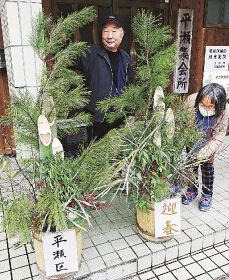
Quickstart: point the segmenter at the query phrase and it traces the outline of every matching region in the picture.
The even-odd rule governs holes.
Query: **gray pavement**
[[[229,240],[229,135],[225,140],[225,148],[216,160],[215,169],[216,174],[212,209],[207,214],[198,210],[198,199],[190,206],[182,205],[181,234],[167,243],[157,244],[141,239],[137,233],[134,208],[126,203],[125,197],[118,197],[115,201],[115,208],[105,209],[97,213],[93,211],[93,228],[84,233],[83,257],[80,271],[74,275],[74,279],[91,280],[139,279],[179,280],[192,279],[202,280],[214,279],[229,273]],[[0,224],[0,280],[21,280],[30,279],[39,280],[43,279],[38,272],[34,252],[31,244],[24,245],[14,249],[11,243],[7,238]],[[11,195],[18,186],[17,182],[11,186],[1,183],[0,190],[2,196]]]

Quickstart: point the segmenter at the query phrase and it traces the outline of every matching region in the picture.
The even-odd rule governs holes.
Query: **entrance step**
[[[207,212],[202,212],[198,210],[199,197],[190,206],[181,205],[181,224],[182,232],[171,240],[165,243],[157,244],[141,239],[137,232],[134,207],[129,207],[124,196],[115,198],[115,208],[105,209],[102,212],[94,213],[94,229],[90,229],[84,235],[84,239],[83,260],[80,271],[76,273],[74,279],[93,280],[105,280],[128,279],[132,276],[159,266],[185,256],[189,256],[212,246],[229,240],[229,173],[228,169],[229,163],[229,136],[227,136],[222,151],[215,161],[215,176],[213,200],[212,208]]]
[[[212,209],[206,213],[199,211],[198,206],[198,200],[192,205],[187,206],[181,205],[182,218],[181,222],[182,232],[171,240],[167,242],[158,244],[142,239],[137,232],[134,209],[128,208],[124,197],[120,197],[116,198],[114,203],[117,207],[104,210],[93,214],[94,218],[94,228],[83,234],[84,238],[83,261],[79,272],[75,274],[74,279],[91,280],[106,280],[127,279],[135,275],[175,260],[182,257],[188,256],[220,243],[224,242],[229,239],[229,195],[223,196],[221,202],[217,201],[220,195],[216,193]]]
[[[229,142],[229,136],[226,136],[225,148],[215,162],[215,179],[212,209],[205,213],[198,210],[198,199],[191,205],[187,206],[181,205],[181,225],[182,231],[180,235],[176,236],[171,240],[165,243],[157,244],[141,239],[137,232],[134,207],[128,206],[125,196],[117,197],[114,201],[115,207],[102,210],[97,213],[92,213],[93,217],[93,227],[83,234],[84,242],[82,262],[79,272],[74,275],[74,279],[83,280],[103,280],[132,279],[132,277],[145,271],[149,271],[166,263],[195,254],[213,246],[229,240]],[[43,279],[37,269],[34,251],[30,244],[17,248],[13,248],[6,235],[1,224],[2,220],[2,214],[0,210],[0,279],[5,280],[39,280]],[[0,197],[11,196],[17,187],[0,181]]]

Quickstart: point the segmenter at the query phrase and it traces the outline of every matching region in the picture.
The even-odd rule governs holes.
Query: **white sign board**
[[[72,231],[60,232],[56,233],[45,236],[42,238],[43,244],[44,256],[46,272],[46,277],[53,276],[78,271],[79,269],[77,253],[76,235],[75,230],[70,230]]]
[[[173,89],[175,93],[188,93],[189,85],[189,76],[190,68],[191,52],[192,40],[193,18],[193,10],[191,9],[179,9],[177,27],[177,40],[178,58],[175,69],[174,74],[174,78]]]
[[[217,83],[223,86],[225,89],[227,96],[228,99],[229,97],[229,46],[206,46],[205,55],[204,73],[203,78],[203,86],[204,86],[210,83]]]
[[[180,226],[180,198],[175,198],[173,199],[166,199],[161,202],[156,202],[155,205],[155,237],[162,237],[180,234],[181,229]]]
[[[204,72],[212,72],[225,71],[229,71],[229,46],[206,46],[205,53],[205,57]]]
[[[210,83],[217,83],[223,86],[225,89],[227,95],[227,99],[229,99],[229,71],[212,72],[206,71],[208,72],[204,72],[203,81],[203,86],[204,86]]]

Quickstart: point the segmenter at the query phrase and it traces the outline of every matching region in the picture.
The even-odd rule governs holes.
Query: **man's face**
[[[116,52],[121,43],[124,33],[123,28],[118,26],[115,22],[111,21],[110,21],[106,23],[102,30],[102,41],[103,45],[105,48],[106,49],[113,52]]]

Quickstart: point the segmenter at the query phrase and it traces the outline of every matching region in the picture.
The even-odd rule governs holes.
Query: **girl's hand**
[[[206,160],[206,153],[205,149],[202,148],[197,154],[196,156],[197,160],[201,162],[202,161]]]

